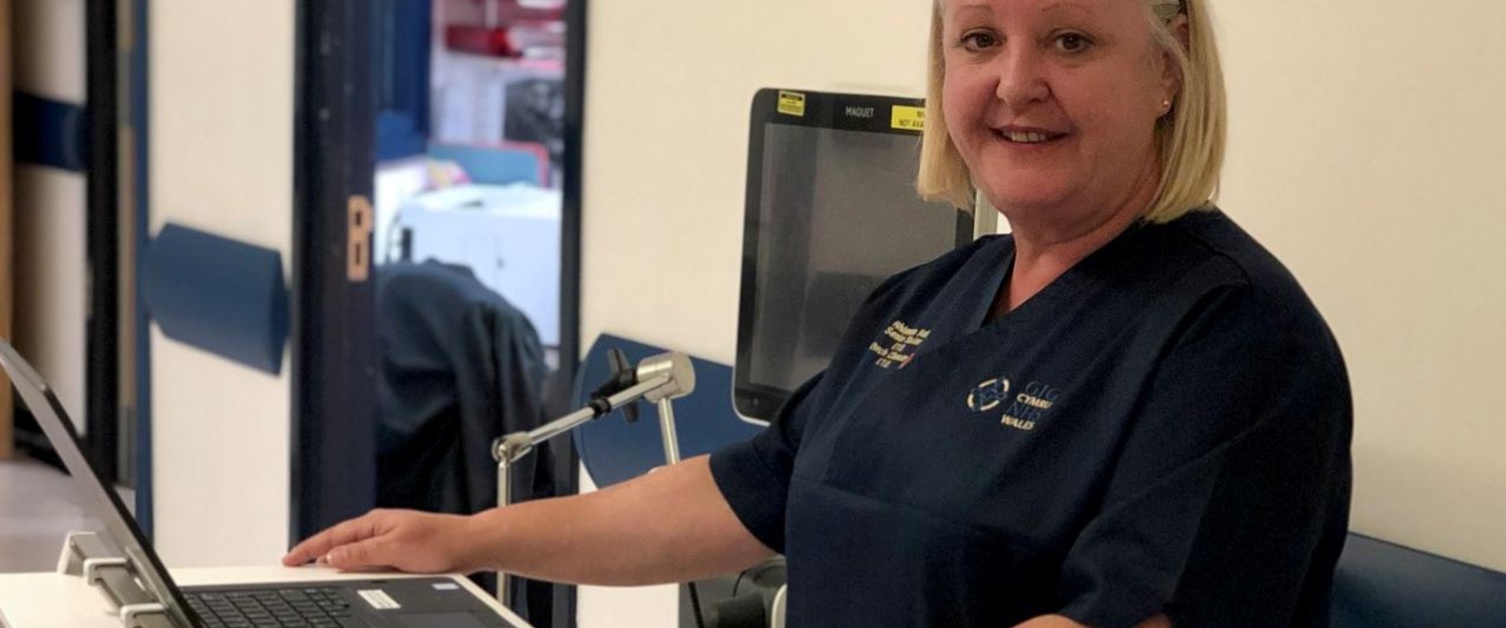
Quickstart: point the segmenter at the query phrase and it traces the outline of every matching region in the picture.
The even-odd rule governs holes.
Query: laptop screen
[[[76,431],[57,398],[41,377],[8,342],[0,338],[0,364],[9,376],[17,392],[43,430],[55,451],[70,473],[84,500],[83,508],[101,521],[111,541],[120,546],[144,590],[163,603],[174,623],[184,627],[192,626],[185,601],[116,493],[105,486],[90,462],[83,454]]]

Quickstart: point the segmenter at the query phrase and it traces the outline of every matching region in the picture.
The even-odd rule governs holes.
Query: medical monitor
[[[924,101],[915,99],[764,89],[755,94],[751,116],[737,351],[734,375],[734,405],[741,418],[766,424],[794,389],[826,366],[860,303],[888,276],[930,260],[973,239],[973,215],[944,203],[923,202],[914,191],[924,119]]]

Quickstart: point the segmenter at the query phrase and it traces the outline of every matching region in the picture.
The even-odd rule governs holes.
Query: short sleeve
[[[738,518],[754,537],[771,549],[783,554],[785,512],[792,470],[802,434],[812,409],[811,393],[825,377],[824,372],[813,377],[796,390],[779,410],[770,425],[752,439],[729,446],[713,454],[710,463],[714,481]]]
[[[1303,297],[1300,308],[1259,299],[1247,285],[1206,297],[1164,356],[1134,410],[1129,435],[1112,466],[1114,472],[1096,512],[1069,550],[1061,573],[1062,615],[1098,628],[1127,628],[1157,613],[1166,613],[1176,628],[1225,628],[1324,625],[1332,571],[1346,532],[1351,473],[1349,451],[1352,411],[1347,379],[1338,350],[1324,324]]]

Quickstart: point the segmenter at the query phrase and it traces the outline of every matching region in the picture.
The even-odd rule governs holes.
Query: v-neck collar
[[[1073,265],[1022,304],[992,320],[988,320],[996,295],[1004,288],[1016,261],[1017,249],[1012,235],[1001,235],[999,245],[989,254],[990,274],[984,284],[987,288],[980,291],[973,301],[968,330],[972,332],[1009,327],[1016,321],[1031,319],[1050,311],[1065,297],[1069,296],[1101,274],[1095,271],[1108,259],[1112,259],[1116,251],[1128,245],[1147,225],[1137,222],[1127,228],[1104,245],[1093,251]]]

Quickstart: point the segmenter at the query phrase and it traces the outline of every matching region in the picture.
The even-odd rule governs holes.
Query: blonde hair
[[[1146,0],[1147,14],[1153,25],[1155,43],[1171,54],[1181,81],[1171,112],[1155,123],[1161,176],[1158,190],[1143,218],[1148,222],[1166,223],[1194,210],[1211,208],[1217,192],[1226,143],[1227,114],[1222,69],[1205,0]],[[929,56],[926,118],[916,190],[928,200],[947,201],[957,207],[971,207],[975,201],[971,174],[947,131],[943,112],[944,50],[940,0],[933,3]],[[1179,14],[1188,16],[1188,43],[1184,49],[1169,23]]]

